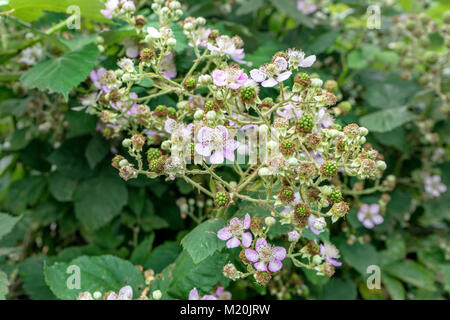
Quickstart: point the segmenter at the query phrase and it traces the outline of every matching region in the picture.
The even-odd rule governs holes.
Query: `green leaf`
[[[14,181],[8,188],[5,200],[5,205],[8,210],[14,213],[20,213],[26,209],[27,205],[32,205],[36,204],[40,197],[46,185],[46,178],[43,176],[30,176],[23,179]]]
[[[412,82],[406,82],[393,75],[383,76],[379,79],[375,78],[370,80],[371,82],[367,89],[365,96],[365,100],[369,105],[379,109],[399,108],[405,106],[412,97],[419,91],[420,87],[416,84]]]
[[[392,277],[391,277],[384,273],[382,273],[381,281],[386,288],[392,300],[405,300],[405,290],[402,283],[398,280]]]
[[[85,147],[88,142],[85,136],[78,138],[74,138],[64,141],[62,145],[48,156],[48,161],[54,165],[62,174],[73,179],[77,179],[89,177],[92,173],[90,169],[89,165],[85,156]]]
[[[196,265],[190,256],[186,251],[183,251],[176,260],[172,271],[173,277],[166,292],[171,296],[180,299],[187,299],[189,293],[193,288],[197,288],[199,290],[200,294],[209,292],[212,288],[220,282],[223,286],[229,281],[223,276],[222,272],[223,266],[227,263],[228,256],[225,254],[216,253]]]
[[[239,15],[244,15],[252,13],[259,9],[264,3],[264,1],[262,0],[247,0],[245,1],[241,1],[237,10],[236,11],[236,15],[241,16]]]
[[[350,280],[346,279],[333,278],[324,286],[322,299],[327,300],[354,300],[357,296],[357,289],[355,283]]]
[[[180,246],[177,243],[169,241],[168,240],[151,251],[150,255],[147,257],[146,261],[143,265],[145,269],[153,269],[157,273],[161,272],[161,271],[175,260],[179,254],[181,250]]]
[[[96,116],[88,114],[84,112],[80,111],[69,110],[69,111],[65,113],[65,120],[68,122],[69,128],[68,136],[69,138],[86,134],[93,132],[96,128],[98,120]]]
[[[284,13],[293,19],[298,23],[302,24],[310,28],[313,28],[314,26],[307,16],[298,10],[296,1],[288,0],[271,0],[272,4],[282,12]]]
[[[76,86],[85,80],[94,67],[99,53],[96,44],[90,43],[82,48],[65,54],[59,58],[47,60],[39,63],[24,73],[20,79],[23,86],[31,89],[36,88],[42,91],[49,90],[50,92],[61,93],[67,99],[70,91]]]
[[[199,225],[195,228],[187,235],[183,239],[181,243],[183,247],[189,254],[193,260],[194,263],[197,264],[223,248],[225,247],[225,241],[220,240],[217,236],[217,231],[225,226],[225,221],[222,219],[211,219],[206,221]]]
[[[367,276],[367,267],[371,265],[379,265],[379,257],[377,252],[374,246],[368,243],[362,244],[357,242],[352,245],[350,245],[344,240],[341,245],[338,247],[345,262],[357,270],[363,277]]]
[[[414,286],[425,289],[431,291],[435,291],[436,289],[434,285],[434,274],[423,266],[411,260],[406,260],[386,267],[383,269],[392,276],[397,278]]]
[[[15,217],[9,215],[4,213],[0,213],[0,239],[11,231],[15,225],[21,218],[21,216]]]
[[[91,139],[88,144],[86,148],[85,154],[89,164],[90,168],[93,169],[102,161],[109,152],[109,145],[105,139],[99,134],[95,134]]]
[[[44,263],[51,263],[50,257],[42,256],[31,256],[19,265],[19,270],[20,276],[23,282],[23,288],[27,294],[31,299],[38,300],[52,300],[56,298],[47,285],[45,281],[44,274]]]
[[[8,279],[7,274],[0,270],[0,300],[5,300],[8,293],[8,287],[9,283]]]
[[[101,22],[111,22],[111,20],[106,18],[101,14],[100,10],[105,8],[104,4],[99,0],[57,0],[59,1],[51,0],[9,0],[9,6],[14,10],[13,15],[27,22],[35,21],[43,15],[43,11],[50,11],[67,13],[67,9],[74,4],[80,8],[81,17],[85,19]]]
[[[406,106],[400,108],[396,108],[378,111],[364,116],[360,119],[360,123],[371,131],[378,132],[385,132],[390,131],[412,120],[412,114],[408,110]]]
[[[46,282],[57,298],[61,299],[72,300],[77,298],[80,293],[85,291],[92,292],[99,291],[103,294],[111,290],[118,292],[123,286],[130,285],[133,289],[134,298],[140,297],[140,292],[144,289],[145,281],[142,273],[134,265],[127,261],[111,255],[102,255],[104,256],[92,257],[82,256],[69,263],[57,263],[51,266],[45,266],[44,270]],[[69,277],[75,273],[67,273],[68,266],[76,266],[80,268],[80,289],[68,289],[67,282]]]
[[[403,259],[406,255],[406,247],[405,242],[401,239],[393,237],[387,239],[386,243],[387,249],[380,252],[380,262],[382,266],[385,266],[393,263]]]
[[[91,230],[95,230],[109,223],[115,217],[120,214],[123,207],[127,202],[127,189],[123,180],[114,176],[103,174],[101,175],[81,182],[77,188],[74,195],[75,213],[77,217],[85,227]]]
[[[74,192],[78,184],[78,180],[66,176],[58,171],[54,171],[49,177],[49,189],[51,193],[55,198],[57,200],[63,202],[68,201],[72,201]]]
[[[156,234],[152,233],[148,237],[143,240],[134,250],[131,256],[130,260],[133,264],[138,265],[144,265],[146,260],[152,249],[154,240],[155,240],[155,235]]]

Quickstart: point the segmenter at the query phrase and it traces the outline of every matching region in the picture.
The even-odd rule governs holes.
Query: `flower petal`
[[[314,62],[316,61],[316,57],[315,55],[311,55],[306,58],[300,63],[300,67],[306,68],[307,67],[311,67]]]
[[[269,79],[262,82],[261,85],[264,87],[272,87],[278,84],[278,82],[273,78],[269,78]]]
[[[282,267],[282,262],[278,260],[275,259],[275,260],[270,261],[269,264],[269,269],[271,272],[275,272],[279,271]]]
[[[202,143],[197,143],[195,146],[195,150],[199,155],[206,156],[210,156],[212,151],[210,145],[202,145]]]
[[[283,247],[277,246],[272,248],[272,253],[273,257],[277,260],[283,260],[286,256],[286,249]]]
[[[266,247],[268,246],[267,241],[263,238],[259,238],[256,242],[255,247],[258,252],[261,247]]]
[[[232,237],[232,235],[229,228],[227,227],[220,229],[217,234],[218,238],[225,241],[228,240]]]
[[[246,229],[250,228],[251,222],[251,218],[249,214],[247,213],[244,218],[243,226],[245,230]]]
[[[213,164],[222,164],[224,161],[224,154],[223,150],[218,150],[212,154],[210,158],[210,162]]]
[[[245,256],[248,261],[253,262],[257,262],[259,260],[259,256],[258,254],[255,250],[251,249],[246,249],[245,252]]]
[[[119,293],[118,294],[119,299],[124,300],[132,300],[133,296],[133,292],[132,287],[128,285],[120,289]]]
[[[242,234],[242,245],[247,248],[250,247],[251,244],[253,239],[252,236],[252,234],[250,232],[246,232]]]
[[[266,75],[258,69],[254,69],[250,71],[250,75],[253,80],[257,82],[261,82],[265,80],[266,79]]]
[[[241,242],[240,241],[237,237],[234,237],[229,240],[228,240],[226,244],[227,248],[235,248],[239,246]]]
[[[334,266],[338,267],[342,265],[342,263],[336,260],[331,258],[327,258],[327,261],[333,265]]]
[[[255,269],[257,269],[259,271],[267,271],[267,267],[265,263],[266,262],[261,261],[254,264]]]
[[[199,300],[199,294],[196,288],[195,288],[191,290],[189,294],[189,300]]]
[[[286,72],[279,74],[277,78],[277,81],[280,82],[287,80],[292,74],[292,72],[290,71],[286,71]]]

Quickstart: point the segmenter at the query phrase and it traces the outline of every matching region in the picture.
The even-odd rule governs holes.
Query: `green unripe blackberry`
[[[394,46],[394,51],[398,54],[402,56],[406,54],[407,50],[407,47],[405,43],[403,42],[396,42]]]
[[[438,54],[435,52],[431,51],[427,51],[424,55],[424,59],[427,64],[435,64],[438,60]]]
[[[213,101],[210,100],[206,102],[204,106],[204,109],[206,112],[215,110],[215,105]]]
[[[335,122],[332,126],[332,128],[338,130],[338,131],[342,130],[342,126],[340,124],[336,123]]]
[[[159,117],[164,117],[168,115],[168,108],[164,105],[159,105],[155,108],[154,112],[154,116],[155,115]]]
[[[240,95],[242,102],[246,103],[250,103],[253,102],[256,97],[256,92],[255,88],[251,87],[245,87],[241,89],[240,94]]]
[[[225,207],[229,204],[230,200],[230,197],[228,193],[226,192],[217,192],[215,196],[214,201],[217,207]]]
[[[173,117],[176,116],[177,109],[176,111],[176,109],[172,107],[168,107],[167,109],[169,117]]]
[[[281,201],[285,203],[289,203],[293,201],[295,199],[295,195],[294,192],[291,188],[287,187],[283,187],[280,191],[278,196]]]
[[[310,213],[310,209],[308,205],[304,204],[297,204],[294,209],[295,215],[297,215],[300,217],[308,217]]]
[[[343,114],[345,114],[351,111],[352,107],[351,103],[347,101],[343,101],[338,104],[338,108],[340,109]]]
[[[402,63],[402,66],[406,69],[412,69],[415,65],[416,64],[414,60],[415,59],[409,58],[405,58]]]
[[[412,20],[408,20],[410,21],[407,21],[405,25],[406,29],[410,31],[414,30],[416,26],[416,22]]]
[[[164,169],[165,158],[161,156],[161,157],[158,158],[151,161],[149,165],[149,167],[150,171],[158,173],[162,173]]]
[[[339,202],[343,200],[343,197],[341,191],[338,189],[334,189],[331,193],[329,197],[331,201],[331,202],[335,203]]]
[[[159,149],[155,148],[149,148],[147,152],[147,158],[150,163],[153,160],[158,159],[161,155],[161,151]]]
[[[148,48],[143,48],[140,54],[140,58],[141,62],[148,63],[153,59],[154,55],[154,53],[152,49]]]
[[[445,24],[450,24],[450,10],[445,12],[444,11],[442,18],[442,19]]]
[[[298,73],[294,78],[294,82],[300,85],[305,88],[310,86],[311,85],[311,81],[310,76],[306,73]]]
[[[280,152],[284,155],[289,155],[295,152],[296,148],[296,146],[294,142],[290,140],[284,140],[280,143],[279,148]]]
[[[430,41],[428,37],[426,36],[422,36],[421,38],[420,36],[419,42],[420,46],[424,48],[426,48],[430,46]]]
[[[196,81],[193,77],[189,77],[183,82],[183,86],[186,90],[191,91],[195,89],[196,87]]]
[[[297,124],[297,130],[300,132],[307,133],[311,132],[314,127],[315,123],[314,118],[312,115],[308,114],[303,114],[301,118],[299,120]]]
[[[328,160],[322,164],[320,170],[322,174],[323,175],[327,177],[334,177],[338,172],[338,166],[335,160]]]

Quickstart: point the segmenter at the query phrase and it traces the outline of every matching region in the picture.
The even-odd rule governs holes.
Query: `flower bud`
[[[264,124],[258,127],[258,132],[262,135],[266,135],[268,133],[269,129],[267,125]]]
[[[267,148],[270,150],[274,150],[278,147],[278,143],[276,141],[272,140],[270,140],[267,144]]]
[[[131,145],[132,144],[131,139],[127,139],[129,138],[125,139],[122,141],[122,146],[125,148],[129,148]]]
[[[288,233],[288,239],[290,242],[294,242],[297,241],[300,237],[299,233],[296,231],[292,231]]]
[[[188,22],[189,23],[185,23],[183,27],[184,30],[188,31],[192,31],[194,29],[194,25],[192,23]]]
[[[377,161],[377,168],[383,171],[385,170],[387,166],[385,162],[383,161]]]
[[[368,129],[364,127],[360,127],[359,129],[360,133],[361,136],[365,136],[369,133]]]
[[[196,23],[199,25],[205,25],[206,23],[206,19],[202,17],[198,17],[196,20]]]
[[[176,1],[173,1],[169,3],[169,8],[172,10],[176,10],[181,8],[181,6],[180,2]]]
[[[164,150],[170,150],[171,146],[171,142],[168,140],[166,140],[162,142],[161,145],[161,149]]]
[[[161,299],[162,295],[162,292],[160,290],[156,290],[152,292],[152,296],[154,300],[158,300]]]
[[[175,38],[169,38],[167,41],[167,45],[172,47],[176,45],[177,42]]]
[[[121,160],[119,163],[119,167],[121,168],[128,165],[130,163],[125,159]]]
[[[266,217],[265,220],[265,224],[270,227],[271,226],[273,226],[276,222],[276,220],[272,217]]]
[[[96,300],[98,300],[102,298],[102,295],[100,291],[95,291],[93,295],[93,298]]]
[[[213,121],[215,120],[217,116],[216,112],[212,110],[212,111],[207,112],[206,117],[209,121]]]
[[[202,110],[197,110],[194,114],[194,119],[197,120],[202,120],[204,115],[204,111]]]
[[[323,81],[321,79],[317,78],[312,78],[311,81],[311,86],[318,88],[322,87]]]
[[[212,83],[212,77],[209,75],[201,75],[198,80],[200,86],[206,86]]]
[[[288,159],[288,162],[291,167],[294,167],[298,165],[298,163],[299,163],[297,158],[293,157],[292,157]]]
[[[261,177],[267,176],[271,174],[270,170],[268,168],[264,167],[262,168],[260,168],[258,172],[258,175]]]
[[[322,260],[322,257],[319,255],[314,255],[312,260],[315,265],[317,265],[321,264]]]

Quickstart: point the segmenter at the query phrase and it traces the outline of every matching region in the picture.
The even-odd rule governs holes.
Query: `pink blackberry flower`
[[[373,204],[369,205],[367,204],[363,204],[360,208],[360,209],[357,215],[358,219],[364,226],[365,227],[369,229],[373,228],[376,225],[381,224],[384,220],[380,213],[378,204]]]
[[[220,125],[213,129],[208,127],[203,127],[198,131],[197,138],[198,143],[196,143],[195,147],[195,151],[199,154],[206,157],[210,156],[210,162],[213,164],[222,164],[224,161],[224,157],[230,161],[234,161],[235,159],[234,151],[238,148],[239,144],[236,140],[230,138],[228,131],[225,127]]]
[[[254,69],[249,72],[253,80],[257,82],[260,82],[263,87],[272,87],[286,80],[292,75],[292,71],[287,71],[288,63],[285,58],[281,57],[277,57],[273,63],[267,64],[262,66],[258,69]]]
[[[323,232],[325,231],[326,222],[324,218],[322,217],[318,217],[314,215],[310,215],[308,219],[308,225],[310,229],[314,234],[318,235]]]
[[[200,296],[197,289],[195,288],[191,290],[189,294],[189,300],[219,300],[213,295],[206,295],[202,297],[200,297]]]
[[[233,248],[238,247],[241,243],[246,248],[250,247],[253,239],[251,232],[243,232],[250,228],[251,220],[250,216],[247,212],[243,220],[236,217],[231,219],[228,226],[223,228],[218,231],[218,238],[222,240],[227,241],[226,246],[229,248]]]
[[[279,271],[282,267],[282,261],[286,256],[286,249],[278,246],[274,247],[268,244],[264,238],[260,238],[256,241],[255,250],[251,249],[245,249],[245,256],[249,261],[254,263],[254,267],[259,271],[265,271],[270,270],[271,272],[275,272]]]
[[[320,248],[320,253],[325,260],[334,266],[338,267],[342,265],[343,264],[335,259],[341,258],[340,257],[338,249],[332,244],[330,243],[325,243],[322,245],[321,243]]]
[[[212,77],[215,85],[222,87],[225,86],[229,87],[231,89],[235,90],[239,88],[247,82],[248,77],[243,70],[238,68],[233,67],[229,67],[224,70],[215,69],[212,73]]]

